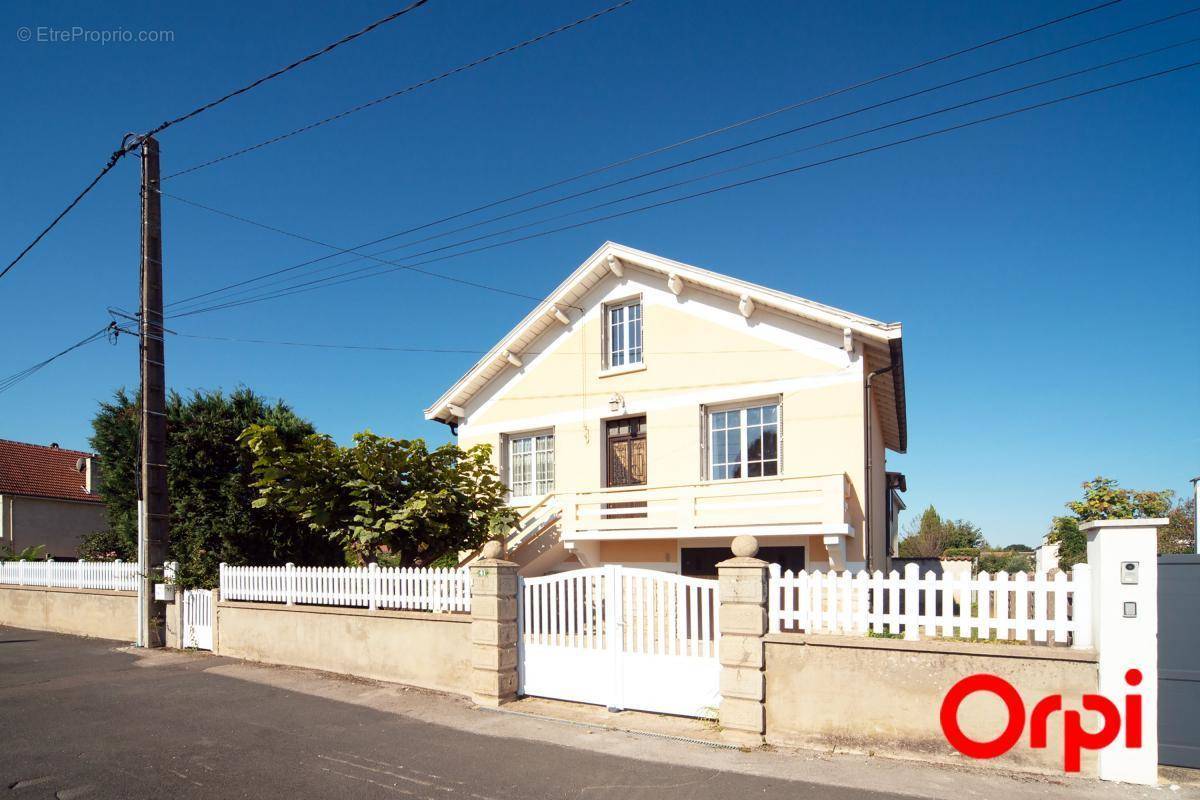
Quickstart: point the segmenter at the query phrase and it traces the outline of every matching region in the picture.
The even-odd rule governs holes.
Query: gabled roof
[[[92,457],[91,453],[60,448],[56,446],[45,446],[0,439],[0,494],[9,494],[48,498],[74,500],[99,503],[103,501],[99,495],[87,493],[85,486],[85,477],[76,467],[78,459]]]
[[[898,323],[885,323],[783,292],[607,241],[557,287],[431,406],[425,410],[425,418],[451,424],[458,416],[449,406],[462,406],[508,366],[508,353],[519,355],[550,327],[562,324],[563,315],[574,319],[582,310],[579,304],[587,293],[609,273],[626,265],[682,281],[685,287],[690,285],[751,302],[754,308],[768,309],[842,332],[848,330],[863,345],[868,371],[890,366],[889,380],[878,380],[872,385],[883,417],[881,427],[888,447],[902,453],[907,446],[903,359],[901,342],[902,326]]]

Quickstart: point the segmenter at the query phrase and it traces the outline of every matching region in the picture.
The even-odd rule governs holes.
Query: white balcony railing
[[[562,510],[562,537],[564,541],[576,539],[619,539],[639,536],[646,538],[669,532],[671,537],[715,536],[785,527],[817,533],[834,530],[848,526],[847,484],[844,474],[808,477],[779,477],[673,485],[622,487],[585,492],[559,493],[556,498]]]

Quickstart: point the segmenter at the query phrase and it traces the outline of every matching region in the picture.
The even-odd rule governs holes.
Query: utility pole
[[[154,598],[154,575],[161,576],[168,543],[169,505],[167,475],[165,369],[163,306],[159,147],[153,136],[140,141],[141,175],[140,386],[141,390],[140,444],[139,605],[138,646],[157,647],[164,645],[165,605]]]

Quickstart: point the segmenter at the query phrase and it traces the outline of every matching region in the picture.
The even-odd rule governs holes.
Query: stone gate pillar
[[[484,545],[480,559],[470,565],[471,583],[472,698],[480,706],[494,707],[517,698],[517,564],[500,559],[502,548],[500,542],[492,541]]]
[[[753,556],[759,551],[755,537],[744,535],[734,538],[732,545],[733,558],[718,563],[720,606],[719,620],[721,637],[719,656],[721,665],[719,721],[724,737],[737,743],[754,746],[762,744],[765,731],[765,666],[763,638],[767,631],[768,563]]]

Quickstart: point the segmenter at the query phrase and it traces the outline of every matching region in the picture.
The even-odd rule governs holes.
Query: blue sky
[[[908,505],[974,520],[993,543],[1035,542],[1084,479],[1104,473],[1131,487],[1184,489],[1200,468],[1200,362],[1194,342],[1200,286],[1200,70],[1189,71],[689,202],[428,266],[540,297],[607,238],[905,326],[910,452],[888,462],[909,475]],[[697,2],[637,0],[633,5],[549,41],[280,144],[167,182],[167,192],[346,247],[1084,8],[1080,3]],[[18,0],[0,10],[4,166],[0,199],[0,247],[5,263],[92,176],[127,131],[143,131],[388,13],[397,3],[129,3],[101,7]],[[162,134],[163,169],[167,174],[400,88],[606,6],[604,0],[452,3],[434,0],[426,7],[287,76]],[[305,349],[171,337],[168,380],[175,389],[247,387],[286,401],[342,442],[362,429],[443,441],[448,433],[420,413],[476,356]],[[137,305],[137,161],[128,158],[0,284],[0,311],[8,333],[0,353],[0,375],[20,370],[105,324],[107,307]],[[486,350],[533,303],[404,272],[177,320],[175,330],[201,335]],[[1113,7],[693,145],[611,174],[615,177],[816,120],[1183,10],[1184,3],[1127,0]],[[84,347],[0,396],[0,437],[85,448],[96,403],[136,380],[136,349],[126,340]],[[325,254],[327,250],[163,199],[168,301]],[[812,130],[678,173],[684,176],[773,154],[1199,36],[1200,13]],[[774,164],[784,168],[1199,59],[1194,44]],[[171,43],[19,42],[21,27],[173,31]]]

